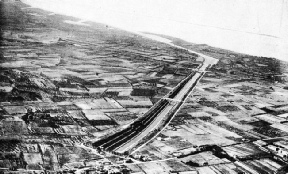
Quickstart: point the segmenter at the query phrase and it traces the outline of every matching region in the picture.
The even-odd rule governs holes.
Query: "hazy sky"
[[[55,12],[107,24],[127,30],[132,31],[145,31],[173,36],[195,43],[202,43],[239,52],[261,56],[274,57],[288,61],[288,0],[25,0],[31,5]]]

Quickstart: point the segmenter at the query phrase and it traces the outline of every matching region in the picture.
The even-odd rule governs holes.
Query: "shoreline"
[[[237,54],[245,55],[249,56],[260,57],[275,58],[279,60],[284,61],[288,61],[286,58],[280,59],[281,58],[276,58],[278,56],[264,56],[259,54],[255,54],[247,52],[247,53],[239,51],[232,51],[233,49],[226,48],[225,46],[220,47],[214,46],[209,46],[210,45],[208,42],[204,43],[203,41],[196,44],[196,43],[188,39],[187,40],[188,36],[185,40],[185,37],[174,36],[170,34],[171,35],[163,34],[166,35],[169,37],[173,37],[177,39],[178,38],[186,42],[188,42],[195,45],[203,45],[203,44],[207,45],[212,49],[215,49],[224,50],[228,52],[233,52]],[[135,33],[149,33],[149,31],[134,30],[130,30],[126,27],[121,27],[111,24],[108,23],[108,24],[103,23],[103,21],[97,21],[105,25],[110,25],[116,28],[119,28],[120,30],[124,30],[128,32]],[[151,33],[158,36],[161,35],[163,35],[158,32],[153,32]],[[85,20],[87,20],[78,16],[72,16],[80,19],[79,20],[81,20],[81,19]],[[98,22],[90,19],[89,21],[98,23]],[[261,43],[258,43],[250,46],[255,46]],[[67,14],[61,13],[58,14],[66,15]],[[276,50],[272,52],[277,52]],[[202,33],[205,34],[205,32]],[[34,7],[37,8],[39,7]],[[67,15],[70,16],[72,15]],[[259,47],[258,49],[260,49]],[[195,49],[194,51],[196,51]],[[272,41],[271,42],[272,44]],[[228,45],[228,42],[227,43]]]
[[[283,138],[288,135],[286,118],[288,97],[286,94],[288,89],[287,82],[283,80],[282,67],[286,72],[288,65],[269,58],[260,58],[218,50],[204,45],[194,45],[180,39],[138,34],[118,29],[112,29],[103,24],[84,21],[70,16],[54,14],[41,9],[28,8],[22,3],[1,3],[1,27],[2,38],[0,72],[0,122],[1,148],[0,163],[6,171],[18,174],[36,172],[58,173],[66,169],[79,173],[104,169],[106,173],[113,170],[137,172],[135,168],[147,173],[151,172],[168,173],[175,171],[201,173],[202,168],[222,166],[213,173],[220,173],[225,170],[234,173],[233,168],[241,168],[234,160],[234,156],[229,154],[229,149],[244,154],[243,158],[248,158],[250,164],[266,158],[268,148],[264,145],[261,150],[254,144],[256,140],[268,141],[275,136]],[[169,120],[169,125],[152,141],[127,158],[91,149],[93,140],[106,138],[102,136],[127,128],[128,124],[140,118],[146,118],[144,114],[173,88],[177,88],[170,96],[174,96],[175,101],[169,99],[164,103],[178,102],[185,97],[185,103],[177,115]],[[201,79],[195,78],[187,81],[187,74],[205,74]],[[269,163],[283,165],[274,158],[277,154],[270,153]],[[223,152],[225,159],[232,168],[222,165],[223,159],[215,150]],[[198,159],[202,156],[202,161],[191,161],[198,166],[191,166],[190,160]],[[161,125],[155,122],[151,129]],[[193,95],[189,95],[196,84]],[[210,53],[206,57],[202,52]],[[77,25],[83,23],[91,26]],[[216,63],[213,67],[207,64]],[[64,22],[72,20],[72,24]],[[246,148],[250,153],[246,156]],[[185,86],[181,81],[188,82]],[[210,60],[214,56],[219,58]],[[257,156],[261,152],[262,156]]]

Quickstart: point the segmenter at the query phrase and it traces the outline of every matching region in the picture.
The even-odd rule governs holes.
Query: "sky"
[[[119,28],[129,31],[148,32],[167,35],[183,39],[192,43],[205,44],[238,52],[258,56],[273,57],[288,61],[288,0],[22,0],[35,7],[41,8],[53,12],[63,14],[110,25]]]

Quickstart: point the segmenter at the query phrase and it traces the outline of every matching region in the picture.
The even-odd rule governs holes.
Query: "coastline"
[[[0,158],[1,172],[20,174],[31,173],[75,173],[100,171],[143,172],[147,173],[155,171],[166,173],[173,171],[205,174],[205,170],[213,169],[218,173],[244,171],[242,163],[247,163],[253,172],[255,162],[265,166],[272,164],[278,166],[268,170],[271,174],[284,165],[281,157],[267,145],[257,145],[258,142],[267,143],[274,141],[278,143],[286,142],[288,134],[287,127],[287,81],[284,74],[288,72],[288,65],[275,59],[245,55],[204,45],[191,44],[180,39],[152,34],[132,33],[105,25],[68,16],[51,13],[42,9],[30,8],[19,2],[7,3],[1,2],[1,24],[0,70],[0,143],[1,153]],[[144,116],[148,110],[188,75],[194,72],[204,74],[191,95],[188,89],[192,81],[187,86],[188,91],[183,106],[159,134],[131,156],[123,158],[112,153],[92,148],[91,142],[100,138],[105,134],[111,134],[125,128],[134,121]],[[203,62],[203,58],[216,57],[214,66],[205,65],[199,69]],[[257,169],[261,172],[265,169]]]
[[[131,32],[147,32],[154,33],[157,35],[161,35],[161,34],[181,39],[191,43],[198,43],[195,45],[200,45],[204,43],[211,46],[213,49],[230,50],[235,50],[232,52],[236,52],[240,53],[257,57],[277,57],[277,59],[287,60],[285,56],[285,50],[284,48],[285,44],[282,38],[274,38],[262,35],[258,37],[257,33],[253,34],[248,32],[247,33],[243,33],[236,31],[221,31],[215,28],[215,30],[210,28],[204,28],[200,26],[188,26],[174,23],[163,28],[163,32],[157,31],[149,27],[144,31],[140,29],[135,29],[129,28],[129,21],[126,27],[123,23],[123,25],[115,25],[113,21],[98,19],[94,21],[92,17],[88,19],[95,22],[106,23],[110,26],[115,26],[115,28],[119,28]],[[164,28],[170,28],[175,26],[175,33],[179,34],[166,33]],[[201,35],[209,35],[210,38],[214,38],[214,41],[208,40],[204,38],[201,42]],[[183,32],[181,28],[189,29],[186,27],[190,27],[191,33],[183,30]],[[81,13],[73,16],[76,17],[81,17]],[[68,11],[67,10],[67,14],[72,15],[74,14]],[[128,21],[130,20],[129,15],[126,20]],[[186,36],[180,33],[186,33]],[[256,50],[264,50],[260,52]],[[281,53],[282,57],[278,57]],[[104,10],[104,17],[106,12]],[[80,6],[78,10],[81,10]],[[130,25],[134,25],[131,22]],[[60,12],[59,9],[56,11]],[[89,9],[87,9],[89,12],[90,13]],[[147,24],[143,24],[144,26]],[[159,26],[161,28],[160,23]],[[93,15],[93,13],[90,14]]]

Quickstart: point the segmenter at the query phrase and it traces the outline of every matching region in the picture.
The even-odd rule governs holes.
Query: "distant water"
[[[41,8],[56,13],[63,14],[97,22],[103,23],[129,31],[148,32],[167,35],[179,38],[194,43],[205,44],[234,51],[258,56],[273,57],[288,61],[288,0],[185,0],[90,0],[22,0],[26,3],[30,4],[31,6]]]

